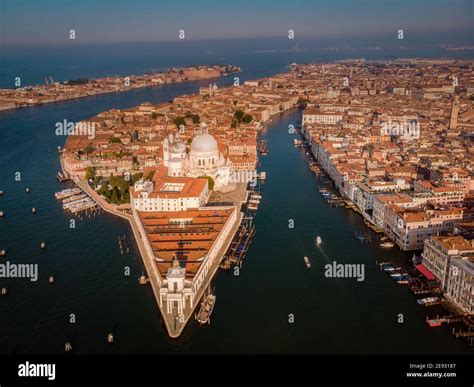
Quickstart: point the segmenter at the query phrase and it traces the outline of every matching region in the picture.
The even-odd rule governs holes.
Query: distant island
[[[0,111],[5,110],[56,102],[108,93],[129,91],[133,89],[198,80],[215,78],[242,71],[238,66],[223,64],[215,64],[213,65],[194,66],[181,68],[171,68],[165,72],[157,72],[141,75],[119,76],[113,76],[94,79],[79,78],[62,82],[56,82],[51,78],[45,78],[45,84],[4,89],[0,89]]]

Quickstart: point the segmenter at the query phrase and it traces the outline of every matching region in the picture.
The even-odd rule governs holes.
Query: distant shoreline
[[[165,72],[148,73],[141,75],[117,76],[111,76],[93,79],[80,78],[63,82],[55,82],[51,79],[45,78],[45,85],[27,86],[9,89],[0,89],[0,111],[11,110],[19,108],[35,106],[112,93],[118,93],[130,91],[136,89],[203,80],[217,78],[240,72],[242,68],[232,65],[218,64],[214,65],[192,66],[180,68],[171,68]]]

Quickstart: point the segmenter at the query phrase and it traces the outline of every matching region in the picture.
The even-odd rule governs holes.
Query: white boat
[[[266,180],[266,173],[267,172],[263,171],[259,173],[258,178],[261,180]]]
[[[200,310],[196,316],[196,319],[201,325],[206,323],[210,324],[210,315],[211,315],[214,308],[215,303],[216,299],[216,296],[212,294],[209,294],[204,300],[201,304]]]
[[[311,264],[308,257],[306,255],[304,258],[305,265],[306,263],[307,268],[311,268]]]
[[[428,297],[424,298],[417,300],[417,303],[420,305],[424,305],[434,303],[435,303],[440,299],[437,297]]]
[[[382,243],[381,242],[380,247],[385,248],[390,248],[394,247],[394,243],[390,242],[383,242],[385,243]]]
[[[322,243],[322,240],[320,236],[317,236],[316,240],[316,244],[319,245]]]

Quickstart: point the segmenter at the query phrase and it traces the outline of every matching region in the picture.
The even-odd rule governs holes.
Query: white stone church
[[[213,136],[207,133],[207,129],[204,123],[201,126],[201,133],[194,136],[190,148],[189,153],[187,153],[186,146],[180,138],[179,133],[169,135],[163,142],[163,161],[165,166],[168,167],[168,175],[179,177],[198,177],[206,175],[212,177],[215,183],[214,189],[218,189],[226,186],[230,184],[231,177],[230,170],[226,159],[219,151],[217,142]]]

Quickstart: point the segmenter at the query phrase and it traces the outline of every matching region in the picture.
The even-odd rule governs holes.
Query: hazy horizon
[[[4,47],[13,46],[31,46],[71,44],[152,43],[234,40],[243,39],[288,39],[288,30],[294,30],[294,41],[307,40],[345,42],[364,40],[376,42],[384,39],[399,44],[411,44],[414,39],[425,41],[436,40],[441,44],[472,43],[474,39],[473,2],[469,0],[388,0],[384,1],[370,0],[349,1],[305,0],[284,1],[280,0],[256,0],[239,4],[234,4],[209,0],[175,2],[168,0],[155,1],[147,0],[128,1],[122,0],[100,2],[91,0],[75,1],[46,0],[42,1],[24,0],[13,1],[3,0],[0,4],[1,43]],[[185,30],[185,39],[178,39],[178,30]],[[397,30],[403,30],[404,40],[397,38]],[[76,35],[74,40],[69,39],[69,30],[74,30]]]

